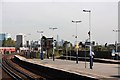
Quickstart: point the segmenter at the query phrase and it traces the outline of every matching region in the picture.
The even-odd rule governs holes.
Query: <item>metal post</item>
[[[77,54],[76,58],[77,58],[76,62],[78,65],[78,47],[77,50]]]
[[[71,59],[71,44],[70,46],[70,61]]]
[[[53,62],[55,60],[54,57],[54,44],[55,46],[54,41],[54,28],[53,30]]]
[[[85,69],[86,67],[86,44],[85,46]]]
[[[78,38],[77,33],[77,23],[83,22],[81,21],[73,21],[71,22],[76,23],[76,37],[75,35],[76,41],[76,47],[78,45],[77,36]],[[78,65],[78,47],[76,50],[76,62]]]
[[[76,46],[78,44],[77,37],[78,37],[77,34],[77,21],[76,24]],[[78,65],[78,47],[77,49],[76,53],[77,51],[76,58],[77,59],[76,62]]]
[[[67,46],[66,49],[66,60],[68,59],[67,56],[68,58],[67,51]]]
[[[92,57],[92,50],[91,37],[91,11],[89,11],[89,23],[90,31],[89,29],[90,33],[90,68],[91,70],[93,65],[91,64],[93,64]]]
[[[93,64],[92,57],[92,50],[91,37],[91,10],[83,10],[83,12],[89,12],[89,34],[90,46],[90,68],[91,70],[93,65],[91,64]]]

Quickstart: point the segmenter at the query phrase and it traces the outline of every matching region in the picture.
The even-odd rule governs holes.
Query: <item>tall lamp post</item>
[[[54,27],[51,27],[48,29],[52,29],[53,31],[52,36],[53,34],[53,53],[52,58],[53,56],[53,62],[55,60],[54,55],[54,47],[55,43],[54,42],[54,30],[58,28]]]
[[[89,34],[90,46],[90,68],[91,70],[93,65],[92,54],[92,50],[91,37],[91,10],[83,10],[83,12],[85,12],[89,13],[89,30],[88,34]]]
[[[116,48],[115,48],[116,49],[115,52],[117,52],[117,40],[115,41]],[[116,32],[118,34],[118,32],[120,32],[120,30],[113,30],[113,32]],[[116,38],[117,39],[117,38]]]
[[[41,29],[41,31],[37,31],[37,33],[40,33],[40,50],[41,48],[40,52],[40,56],[41,60],[43,60],[43,56],[42,47],[42,38],[43,34],[42,36],[43,32]]]
[[[76,41],[76,49],[77,47],[76,56],[76,62],[78,65],[78,45],[77,36],[78,38],[77,33],[77,23],[83,22],[79,20],[72,20],[73,23],[76,23],[76,37],[75,35]]]

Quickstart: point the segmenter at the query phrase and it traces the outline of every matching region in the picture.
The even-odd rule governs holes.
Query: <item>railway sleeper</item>
[[[18,80],[23,80],[23,78],[17,74],[12,70],[8,68],[8,65],[7,67],[5,63],[2,63],[2,67],[13,79]]]
[[[7,59],[5,60],[7,64],[13,68],[18,72],[25,75],[25,76],[29,77],[30,80],[44,80],[44,78],[35,74],[34,74],[27,70],[23,68],[22,68],[16,64],[11,61],[10,59]]]

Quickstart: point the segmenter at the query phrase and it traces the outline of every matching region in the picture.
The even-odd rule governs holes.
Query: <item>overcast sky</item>
[[[5,1],[2,4],[2,31],[0,32],[5,32],[10,33],[13,39],[15,39],[15,35],[19,33],[22,33],[26,34],[30,33],[32,35],[27,36],[26,39],[34,40],[38,40],[39,36],[39,35],[37,32],[37,30],[43,30],[45,35],[48,37],[52,36],[52,30],[49,29],[49,27],[56,27],[58,28],[54,33],[59,35],[59,40],[64,39],[62,40],[67,40],[73,42],[75,41],[75,38],[71,36],[76,34],[75,33],[76,26],[73,22],[72,24],[72,20],[81,20],[82,22],[77,25],[78,27],[77,32],[78,30],[78,40],[80,41],[84,41],[88,38],[89,24],[89,14],[82,11],[84,9],[89,9],[92,11],[91,16],[92,39],[100,44],[110,43],[114,43],[116,36],[115,32],[111,31],[114,29],[118,29],[118,3],[113,1],[116,1],[114,0],[110,0],[110,2],[107,2],[109,0],[106,0],[106,2],[94,2],[95,1],[88,2],[85,0],[87,2],[82,2],[83,0],[80,2],[74,1],[76,2],[58,2],[54,0],[48,0],[48,2],[36,2],[38,1],[30,2],[13,2],[7,2],[7,0],[3,0]],[[55,37],[56,39],[56,34]],[[30,0],[32,1],[34,0]]]

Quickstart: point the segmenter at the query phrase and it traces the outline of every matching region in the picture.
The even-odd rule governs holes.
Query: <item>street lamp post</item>
[[[52,36],[53,34],[53,53],[52,58],[53,56],[53,62],[55,60],[54,55],[54,44],[55,46],[54,39],[54,30],[58,28],[55,27],[50,27],[52,28],[48,28],[53,30]]]
[[[119,51],[117,49],[117,40],[115,42],[116,49],[115,47],[115,52]],[[120,30],[113,30],[113,32],[117,32],[116,33],[120,32]],[[117,39],[117,37],[115,38]]]
[[[41,50],[40,51],[40,56],[41,60],[43,60],[43,56],[42,47],[42,38],[43,34],[42,36],[43,31],[37,31],[37,33],[40,33],[40,44],[41,42],[40,46]]]
[[[73,23],[76,23],[76,37],[75,35],[76,41],[76,49],[77,47],[76,56],[76,62],[78,65],[78,46],[77,48],[78,44],[77,37],[78,37],[77,34],[77,23],[83,22],[79,20],[73,20],[75,21],[72,20]]]
[[[92,50],[91,37],[91,10],[83,10],[83,12],[85,12],[89,13],[89,30],[88,34],[89,34],[90,46],[90,68],[91,70],[93,65],[92,54]]]

